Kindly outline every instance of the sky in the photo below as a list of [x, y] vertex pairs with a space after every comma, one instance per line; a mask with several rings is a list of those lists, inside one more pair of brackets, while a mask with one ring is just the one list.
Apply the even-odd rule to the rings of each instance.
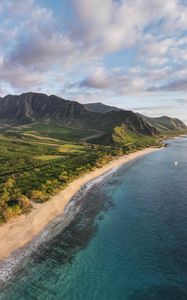
[[42, 92], [50, 95], [54, 94], [66, 99], [78, 101], [82, 103], [102, 102], [106, 104], [113, 105], [126, 109], [131, 109], [150, 116], [167, 115], [180, 118], [187, 123], [187, 0], [36, 0], [0, 0], [0, 96], [2, 97], [8, 94], [18, 94], [26, 92]]

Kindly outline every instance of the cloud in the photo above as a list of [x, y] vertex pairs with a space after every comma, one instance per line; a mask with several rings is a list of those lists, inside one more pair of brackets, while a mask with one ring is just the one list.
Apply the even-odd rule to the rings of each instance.
[[79, 83], [79, 87], [82, 87], [98, 89], [106, 89], [110, 88], [112, 78], [111, 74], [109, 74], [102, 68], [97, 68], [94, 72]]
[[60, 0], [62, 11], [58, 10], [56, 1], [16, 0], [8, 0], [0, 3], [0, 15], [1, 19], [0, 38], [1, 43], [0, 52], [0, 80], [3, 86], [9, 87], [10, 91], [41, 90], [51, 90], [51, 93], [58, 93], [63, 91], [67, 97], [75, 97], [79, 94], [94, 100], [97, 96], [104, 98], [110, 95], [118, 97], [119, 95], [126, 96], [131, 95], [151, 97], [153, 91], [166, 92], [171, 91], [176, 92], [181, 91], [186, 92], [186, 81], [187, 69], [185, 65], [187, 58], [187, 38], [185, 33], [187, 29], [187, 7], [184, 1], [176, 0], [101, 0]]
[[[149, 16], [150, 12], [149, 5], [147, 5], [146, 1], [135, 1], [136, 3], [132, 1], [121, 1], [103, 0], [102, 3], [98, 0], [91, 1], [81, 0], [71, 0], [75, 17], [76, 25], [72, 30], [74, 36], [81, 40], [83, 44], [87, 47], [91, 45], [95, 51], [101, 54], [108, 53], [131, 46], [141, 38], [144, 28], [150, 20]], [[135, 5], [137, 9], [134, 9]]]
[[[52, 66], [56, 63], [62, 62], [65, 58], [69, 60], [71, 56], [70, 54], [75, 50], [74, 46], [70, 40], [66, 37], [58, 33], [48, 33], [38, 34], [37, 31], [33, 31], [28, 38], [24, 40], [22, 39], [19, 40], [17, 46], [9, 55], [7, 61], [12, 64], [13, 63], [20, 64], [24, 66], [35, 66], [39, 69], [43, 67], [45, 69]], [[29, 51], [25, 51], [25, 49], [29, 49]]]
[[180, 104], [187, 104], [187, 99], [176, 99], [176, 102]]
[[153, 86], [147, 89], [147, 91], [155, 92], [156, 91], [187, 91], [187, 79], [182, 79], [184, 80], [179, 80], [173, 81], [161, 86]]
[[[103, 0], [102, 3], [98, 0], [92, 0], [88, 2], [87, 0], [71, 0], [76, 22], [76, 26], [73, 30], [75, 35], [79, 38], [88, 46], [90, 43], [95, 46], [95, 49], [106, 52], [115, 51], [131, 46], [136, 42], [140, 42], [144, 35], [144, 30], [149, 26], [157, 26], [157, 30], [162, 29], [160, 36], [163, 36], [163, 31], [167, 37], [169, 32], [166, 33], [166, 29], [171, 28], [174, 30], [180, 29], [182, 31], [187, 29], [187, 25], [185, 19], [187, 16], [187, 8], [181, 1], [173, 0], [165, 0], [167, 1], [157, 0], [148, 1], [150, 0], [126, 0], [119, 1]], [[161, 43], [154, 42], [148, 50], [163, 54], [168, 48], [168, 43], [173, 41], [169, 39], [166, 39]]]
[[103, 67], [99, 67], [94, 70], [91, 71], [91, 74], [88, 74], [82, 81], [74, 83], [76, 87], [77, 86], [81, 89], [86, 89], [86, 90], [90, 89], [101, 90], [105, 91], [107, 93], [119, 95], [123, 95], [129, 93], [134, 93], [138, 91], [142, 91], [144, 88], [144, 83], [145, 85], [144, 79], [140, 77], [132, 78], [118, 69], [115, 68], [110, 70], [104, 69]]

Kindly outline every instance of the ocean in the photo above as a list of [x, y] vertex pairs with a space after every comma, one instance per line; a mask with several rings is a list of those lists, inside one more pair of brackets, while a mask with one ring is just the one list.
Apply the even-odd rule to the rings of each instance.
[[84, 190], [78, 195], [79, 201], [74, 200], [72, 207], [77, 205], [75, 217], [64, 231], [60, 230], [62, 219], [58, 220], [55, 225], [47, 232], [48, 238], [31, 252], [19, 265], [16, 271], [6, 283], [1, 286], [0, 293], [0, 300], [51, 300], [55, 299], [64, 300], [170, 300], [187, 300], [187, 138], [182, 137], [168, 141], [168, 147], [132, 161], [124, 165], [99, 181], [94, 183], [89, 189]]

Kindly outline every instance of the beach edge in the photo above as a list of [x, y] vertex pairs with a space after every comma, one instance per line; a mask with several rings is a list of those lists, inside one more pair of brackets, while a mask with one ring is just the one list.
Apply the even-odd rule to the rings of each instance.
[[134, 152], [115, 159], [110, 162], [102, 167], [103, 168], [98, 168], [91, 172], [85, 174], [73, 181], [64, 189], [54, 196], [48, 201], [42, 204], [36, 204], [32, 211], [28, 214], [19, 216], [11, 220], [4, 224], [0, 228], [0, 262], [1, 262], [9, 257], [16, 251], [24, 247], [40, 234], [47, 225], [57, 217], [63, 214], [67, 206], [71, 200], [83, 187], [90, 182], [100, 177], [113, 170], [113, 169], [117, 169], [126, 163], [156, 151], [160, 150], [161, 148], [150, 147], [145, 149]]

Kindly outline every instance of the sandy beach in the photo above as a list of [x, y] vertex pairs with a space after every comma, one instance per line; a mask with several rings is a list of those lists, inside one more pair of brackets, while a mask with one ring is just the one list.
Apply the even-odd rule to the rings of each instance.
[[26, 215], [22, 215], [9, 221], [5, 224], [0, 227], [0, 261], [8, 257], [15, 251], [20, 248], [24, 246], [28, 243], [42, 231], [47, 224], [60, 214], [63, 214], [65, 208], [69, 202], [72, 197], [87, 183], [92, 180], [96, 179], [98, 177], [103, 175], [113, 169], [115, 169], [128, 162], [132, 160], [142, 156], [158, 150], [158, 148], [147, 148], [113, 160], [106, 165], [82, 176], [69, 184], [68, 187], [63, 190], [46, 203], [40, 204], [35, 205], [34, 209], [30, 213]]

